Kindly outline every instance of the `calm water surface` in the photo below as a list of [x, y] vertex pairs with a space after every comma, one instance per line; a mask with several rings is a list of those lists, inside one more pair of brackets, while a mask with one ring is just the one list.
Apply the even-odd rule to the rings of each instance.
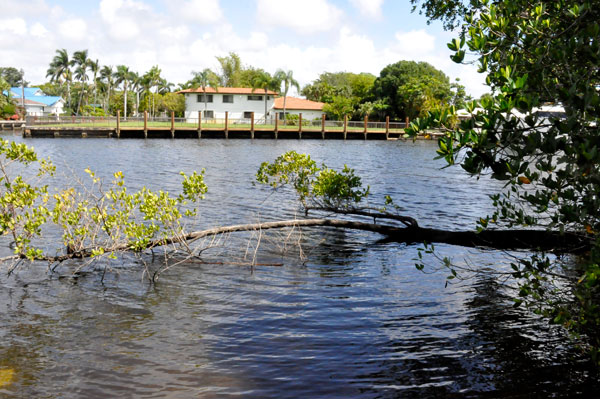
[[[0, 369], [14, 369], [13, 384], [0, 388], [0, 397], [17, 398], [262, 398], [593, 397], [600, 389], [599, 382], [559, 330], [550, 327], [523, 310], [513, 308], [501, 281], [482, 276], [445, 288], [445, 272], [423, 274], [413, 267], [418, 246], [378, 243], [378, 235], [354, 232], [314, 231], [302, 240], [303, 259], [294, 244], [285, 255], [280, 249], [283, 239], [275, 234], [263, 239], [257, 260], [266, 266], [251, 267], [241, 264], [249, 242], [251, 254], [257, 239], [249, 235], [229, 238], [229, 245], [208, 250], [206, 256], [218, 263], [187, 262], [162, 275], [157, 285], [151, 286], [141, 280], [143, 266], [133, 258], [115, 265], [102, 281], [100, 270], [92, 270], [78, 278], [69, 277], [75, 265], [66, 265], [55, 273], [48, 273], [45, 264], [35, 264], [10, 277], [0, 272]], [[349, 163], [370, 187], [374, 198], [392, 195], [405, 213], [416, 217], [423, 226], [472, 229], [476, 218], [490, 211], [487, 193], [497, 188], [493, 182], [470, 179], [457, 169], [439, 169], [443, 164], [432, 160], [436, 143], [302, 141], [39, 139], [26, 141], [44, 156], [50, 156], [59, 167], [58, 180], [64, 185], [89, 167], [105, 178], [122, 169], [131, 188], [150, 187], [178, 191], [178, 172], [205, 169], [209, 193], [203, 202], [197, 228], [234, 223], [272, 220], [294, 216], [297, 211], [288, 192], [272, 192], [251, 182], [261, 162], [270, 160], [290, 149], [311, 154], [314, 159], [337, 168]], [[457, 263], [502, 269], [511, 262], [504, 253], [438, 245], [437, 250]]]

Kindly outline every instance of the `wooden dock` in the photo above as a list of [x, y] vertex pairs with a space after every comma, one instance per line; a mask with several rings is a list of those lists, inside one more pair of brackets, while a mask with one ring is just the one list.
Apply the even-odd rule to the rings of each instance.
[[309, 139], [332, 140], [397, 140], [403, 137], [402, 133], [395, 132], [367, 131], [315, 130], [303, 129], [295, 130], [289, 129], [282, 130], [268, 129], [230, 128], [207, 128], [203, 129], [185, 128], [180, 127], [173, 129], [167, 128], [149, 128], [131, 127], [118, 129], [114, 128], [94, 127], [50, 127], [38, 126], [32, 127], [26, 126], [23, 131], [23, 136], [34, 138], [40, 137], [71, 138], [75, 137], [84, 138], [89, 137], [135, 139]]
[[5, 131], [5, 130], [9, 130], [13, 131], [18, 130], [24, 128], [26, 124], [25, 121], [19, 120], [13, 121], [15, 120], [0, 120], [0, 130]]
[[253, 112], [249, 120], [230, 120], [226, 111], [224, 120], [217, 123], [212, 119], [209, 123], [199, 116], [192, 124], [187, 120], [177, 120], [172, 112], [170, 118], [150, 121], [146, 111], [142, 118], [121, 118], [118, 111], [116, 118], [71, 117], [59, 119], [35, 120], [23, 128], [23, 136], [32, 138], [41, 137], [78, 137], [82, 138], [89, 137], [136, 139], [272, 139], [355, 140], [396, 140], [405, 138], [404, 128], [408, 125], [408, 120], [404, 122], [390, 122], [389, 117], [383, 122], [369, 122], [367, 118], [359, 122], [351, 122], [346, 118], [342, 121], [326, 121], [324, 114], [321, 120], [303, 123], [301, 113], [297, 125], [282, 124], [276, 119], [270, 124], [255, 123]]

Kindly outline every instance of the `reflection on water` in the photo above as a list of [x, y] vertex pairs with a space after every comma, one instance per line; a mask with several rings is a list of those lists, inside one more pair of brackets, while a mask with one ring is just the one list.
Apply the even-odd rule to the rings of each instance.
[[[166, 272], [156, 286], [149, 286], [140, 279], [143, 266], [134, 259], [127, 259], [101, 280], [101, 272], [92, 272], [71, 279], [66, 265], [57, 274], [49, 274], [44, 264], [34, 265], [10, 277], [0, 274], [0, 369], [15, 370], [11, 384], [0, 387], [0, 397], [71, 398], [89, 397], [150, 398], [210, 398], [217, 397], [284, 398], [313, 397], [341, 398], [452, 397], [590, 397], [600, 386], [562, 334], [521, 309], [513, 309], [505, 288], [492, 278], [481, 277], [444, 288], [445, 273], [424, 274], [413, 268], [417, 247], [377, 242], [378, 236], [366, 233], [305, 230], [302, 247], [306, 260], [297, 258], [297, 249], [282, 257], [273, 245], [264, 245], [259, 255], [263, 263], [284, 265], [249, 267], [226, 263], [239, 257], [246, 238], [234, 239], [234, 249], [209, 254], [222, 265], [191, 262]], [[487, 212], [488, 203], [480, 185], [455, 169], [438, 170], [432, 158], [434, 143], [407, 143], [278, 141], [68, 140], [28, 140], [45, 156], [51, 156], [62, 170], [80, 171], [89, 166], [104, 177], [123, 169], [132, 188], [144, 186], [178, 189], [173, 177], [179, 172], [207, 167], [208, 196], [202, 207], [201, 226], [293, 216], [296, 211], [283, 191], [272, 195], [263, 187], [252, 187], [251, 180], [259, 164], [291, 149], [309, 153], [318, 161], [326, 161], [330, 166], [353, 165], [376, 195], [389, 193], [423, 225], [470, 228], [474, 216]], [[456, 259], [469, 258], [472, 264], [503, 269], [507, 263], [500, 254], [440, 245], [439, 251]]]

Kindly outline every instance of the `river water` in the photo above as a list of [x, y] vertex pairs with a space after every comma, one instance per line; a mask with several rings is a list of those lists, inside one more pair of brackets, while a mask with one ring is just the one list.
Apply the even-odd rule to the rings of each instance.
[[[247, 266], [258, 237], [241, 233], [205, 253], [210, 262], [190, 261], [168, 270], [154, 286], [142, 281], [143, 264], [135, 259], [120, 260], [105, 274], [92, 268], [74, 279], [72, 263], [50, 274], [45, 263], [23, 266], [12, 276], [0, 272], [0, 377], [10, 369], [12, 378], [0, 386], [0, 397], [17, 398], [262, 398], [593, 397], [600, 385], [589, 367], [559, 329], [550, 326], [523, 309], [514, 309], [502, 280], [490, 275], [477, 275], [468, 280], [445, 287], [447, 272], [422, 273], [413, 267], [419, 246], [383, 243], [378, 235], [369, 233], [306, 230], [299, 246], [287, 242], [288, 252], [281, 251], [285, 237], [272, 234], [261, 238], [256, 267]], [[58, 166], [58, 185], [71, 183], [75, 176], [85, 179], [84, 168], [89, 167], [104, 178], [121, 169], [132, 190], [144, 186], [178, 192], [179, 172], [206, 169], [207, 196], [201, 205], [201, 218], [193, 228], [289, 218], [298, 212], [289, 193], [252, 185], [253, 177], [261, 162], [270, 160], [290, 149], [304, 152], [334, 168], [351, 165], [371, 188], [373, 205], [380, 205], [384, 194], [391, 194], [406, 214], [417, 218], [420, 225], [456, 229], [474, 228], [476, 218], [491, 211], [487, 195], [498, 187], [494, 182], [469, 178], [457, 168], [440, 169], [433, 142], [382, 142], [199, 140], [31, 139], [25, 141]], [[440, 245], [435, 249], [458, 264], [501, 270], [508, 268], [511, 254]], [[429, 258], [430, 270], [440, 264]]]

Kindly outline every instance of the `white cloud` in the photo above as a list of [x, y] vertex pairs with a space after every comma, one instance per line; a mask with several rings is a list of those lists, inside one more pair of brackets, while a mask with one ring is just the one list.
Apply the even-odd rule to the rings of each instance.
[[35, 37], [43, 38], [47, 37], [48, 33], [49, 33], [47, 29], [39, 22], [34, 24], [30, 30], [31, 35]]
[[82, 19], [78, 18], [72, 18], [74, 19], [69, 19], [59, 24], [59, 33], [65, 38], [75, 41], [83, 41], [87, 39], [87, 26], [86, 22]]
[[384, 0], [350, 0], [353, 6], [358, 9], [359, 12], [373, 18], [377, 18], [381, 17], [382, 13], [382, 7]]
[[189, 0], [182, 3], [178, 2], [176, 5], [172, 3], [179, 11], [179, 14], [186, 20], [201, 23], [213, 24], [222, 21], [223, 17], [223, 13], [218, 0]]
[[47, 5], [45, 0], [33, 0], [29, 1], [15, 0], [2, 0], [1, 9], [1, 14], [4, 16], [20, 15], [35, 16], [41, 16], [46, 15], [49, 11], [49, 6]]
[[10, 34], [19, 35], [25, 35], [27, 32], [27, 24], [23, 18], [9, 18], [5, 19], [0, 19], [0, 32], [5, 32]]
[[149, 26], [156, 21], [149, 17], [150, 9], [145, 3], [129, 0], [102, 0], [100, 3], [100, 14], [104, 23], [108, 28], [108, 32], [112, 39], [124, 41], [137, 38], [141, 32], [140, 24], [148, 23]]
[[189, 28], [184, 25], [182, 26], [167, 26], [163, 28], [159, 29], [160, 35], [163, 37], [168, 38], [174, 40], [182, 40], [189, 36], [190, 32]]
[[310, 34], [332, 30], [337, 27], [342, 16], [342, 11], [325, 0], [304, 0], [301, 2], [293, 0], [258, 0], [257, 5], [257, 14], [259, 22], [265, 26], [276, 26], [290, 28], [301, 34]]
[[395, 34], [396, 43], [394, 47], [408, 59], [413, 58], [418, 58], [424, 54], [428, 54], [435, 50], [435, 37], [424, 30], [414, 30], [407, 32], [399, 32]]

